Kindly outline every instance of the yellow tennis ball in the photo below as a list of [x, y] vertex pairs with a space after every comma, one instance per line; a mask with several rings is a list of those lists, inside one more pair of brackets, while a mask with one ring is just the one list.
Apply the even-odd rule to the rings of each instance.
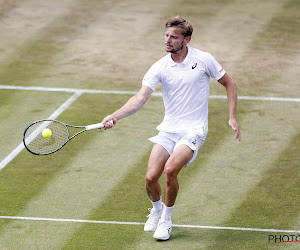
[[42, 131], [42, 136], [45, 138], [50, 138], [52, 135], [52, 131], [49, 129], [47, 128]]

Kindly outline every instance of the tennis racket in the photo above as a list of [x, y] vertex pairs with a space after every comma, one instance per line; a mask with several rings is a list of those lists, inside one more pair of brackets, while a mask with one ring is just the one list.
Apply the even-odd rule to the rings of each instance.
[[[48, 155], [56, 152], [65, 146], [72, 139], [86, 131], [105, 127], [100, 123], [84, 126], [77, 126], [71, 125], [55, 120], [43, 119], [45, 120], [39, 120], [29, 125], [25, 130], [23, 136], [23, 142], [26, 149], [31, 153], [35, 155]], [[80, 131], [70, 137], [70, 132], [69, 128], [75, 128]], [[46, 135], [43, 133], [46, 128], [49, 133], [50, 130], [50, 134]]]

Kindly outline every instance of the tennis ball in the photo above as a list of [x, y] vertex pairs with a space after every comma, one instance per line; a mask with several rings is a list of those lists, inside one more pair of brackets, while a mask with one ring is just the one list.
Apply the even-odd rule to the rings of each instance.
[[52, 135], [52, 131], [50, 129], [46, 128], [42, 131], [42, 136], [45, 138], [50, 138]]

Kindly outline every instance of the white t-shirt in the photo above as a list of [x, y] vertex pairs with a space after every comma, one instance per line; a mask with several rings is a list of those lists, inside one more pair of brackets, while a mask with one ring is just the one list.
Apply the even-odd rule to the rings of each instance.
[[159, 131], [173, 133], [186, 131], [190, 131], [202, 134], [208, 130], [208, 109], [209, 87], [209, 81], [210, 77], [217, 80], [223, 77], [226, 72], [216, 60], [213, 56], [206, 52], [187, 46], [188, 50], [188, 54], [182, 63], [175, 63], [172, 58], [170, 53], [165, 56], [151, 66], [151, 67], [145, 75], [141, 85], [150, 87], [154, 91], [160, 81], [162, 85], [162, 93], [165, 110], [165, 115], [162, 123], [157, 128]]

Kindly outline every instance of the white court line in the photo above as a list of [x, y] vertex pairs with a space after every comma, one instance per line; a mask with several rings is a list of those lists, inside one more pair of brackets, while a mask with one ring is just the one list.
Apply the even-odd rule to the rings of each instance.
[[71, 93], [81, 91], [79, 92], [86, 93], [92, 93], [109, 94], [113, 94], [124, 95], [128, 94], [129, 95], [133, 95], [137, 93], [138, 92], [130, 91], [112, 91], [106, 90], [86, 89], [82, 89], [66, 88], [62, 88], [42, 87], [34, 87], [36, 86], [30, 87], [19, 86], [9, 85], [0, 85], [0, 89], [20, 90], [42, 91], [55, 92], [69, 92]]
[[[0, 219], [18, 220], [37, 221], [59, 222], [64, 222], [83, 223], [104, 224], [128, 225], [143, 225], [146, 223], [136, 222], [130, 222], [108, 221], [102, 221], [90, 220], [68, 219], [47, 218], [29, 217], [7, 216], [0, 216]], [[300, 230], [291, 230], [269, 229], [252, 228], [234, 227], [229, 227], [211, 226], [189, 225], [180, 225], [174, 224], [171, 226], [176, 227], [186, 228], [205, 229], [226, 230], [247, 231], [263, 232], [294, 233], [300, 233]]]
[[[79, 91], [83, 93], [96, 93], [107, 94], [128, 95], [134, 95], [138, 92], [130, 91], [113, 91], [107, 90], [85, 89], [63, 88], [34, 87], [36, 86], [30, 87], [19, 86], [9, 85], [0, 85], [0, 89], [22, 90], [46, 91], [59, 92], [77, 92]], [[280, 97], [266, 97], [246, 96], [239, 96], [238, 99], [241, 100], [263, 101], [272, 101], [291, 102], [300, 102], [300, 98]], [[212, 99], [227, 99], [227, 95], [210, 95], [211, 100]], [[163, 95], [159, 92], [155, 92], [151, 95], [157, 96], [161, 96]]]
[[[47, 118], [50, 119], [55, 119], [65, 110], [83, 93], [81, 91], [77, 91], [64, 103], [52, 114]], [[25, 148], [23, 142], [22, 142], [3, 160], [0, 163], [0, 171], [13, 159]]]

